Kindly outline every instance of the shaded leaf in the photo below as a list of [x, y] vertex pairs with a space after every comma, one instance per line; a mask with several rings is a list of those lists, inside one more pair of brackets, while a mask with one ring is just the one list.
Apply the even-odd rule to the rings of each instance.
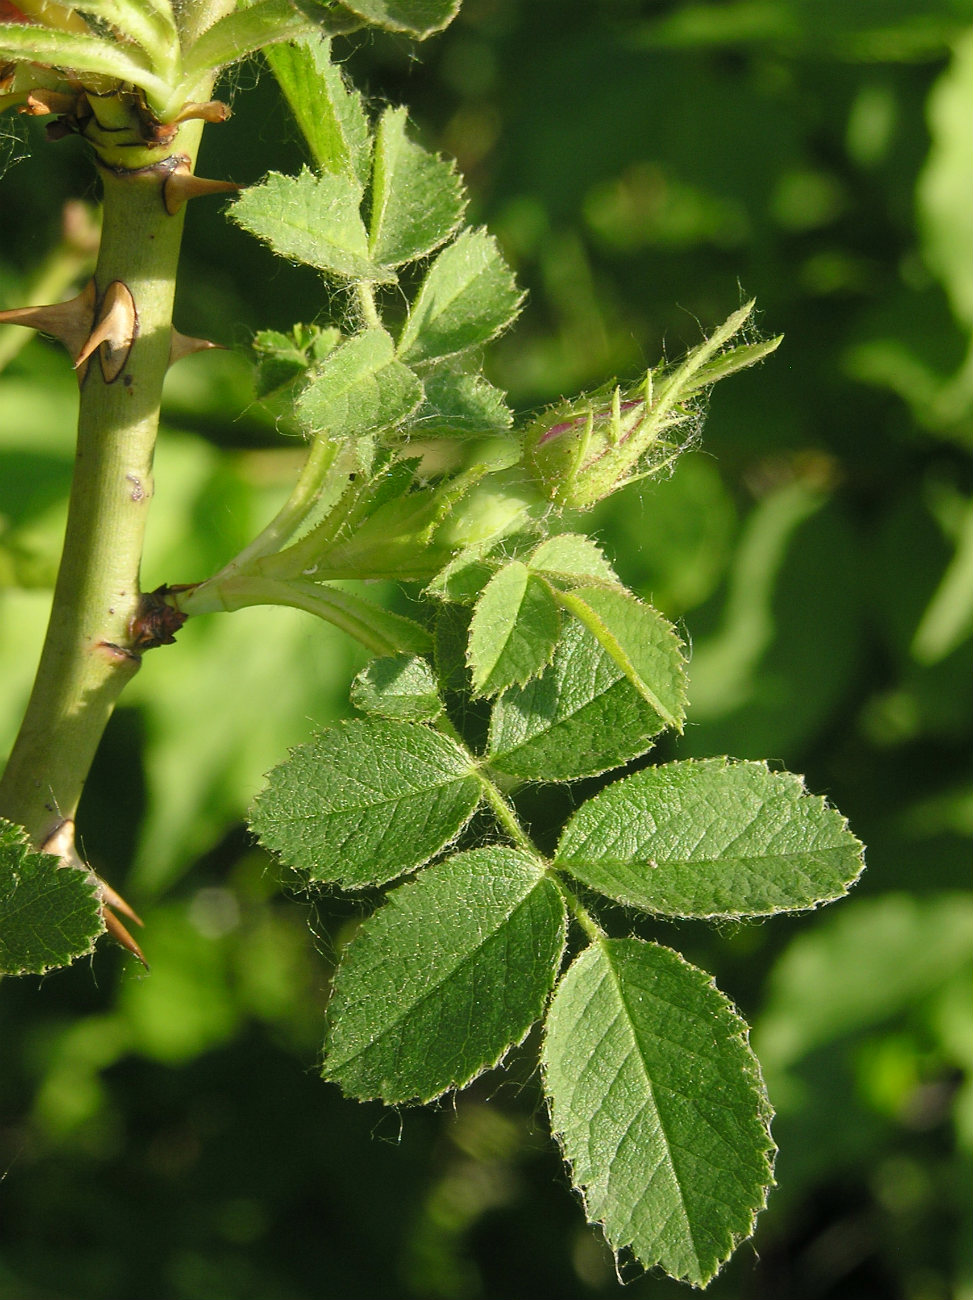
[[392, 338], [382, 328], [370, 328], [346, 340], [327, 356], [298, 400], [296, 408], [299, 420], [315, 432], [341, 439], [394, 426], [406, 418], [422, 402], [422, 384], [409, 368], [396, 359]]
[[423, 369], [424, 402], [411, 421], [417, 433], [424, 437], [495, 433], [508, 429], [513, 420], [513, 413], [507, 405], [503, 393], [488, 382], [482, 374], [454, 368], [447, 363]]
[[589, 1221], [601, 1225], [613, 1250], [630, 1252], [644, 1269], [659, 1266], [674, 1277], [703, 1287], [715, 1274], [739, 1241], [750, 1235], [772, 1180], [771, 1110], [756, 1061], [747, 1042], [747, 1026], [707, 975], [667, 948], [629, 939], [604, 941], [584, 951], [561, 980], [547, 1018], [542, 1063], [553, 1128], [583, 1199]]
[[0, 975], [42, 974], [92, 952], [97, 938], [105, 929], [101, 914], [101, 903], [94, 877], [82, 870], [62, 866], [56, 856], [32, 851], [22, 828], [0, 818]]
[[801, 778], [788, 773], [773, 773], [762, 763], [716, 759], [672, 763], [642, 770], [607, 787], [582, 806], [565, 827], [556, 860], [581, 881], [609, 897], [647, 911], [674, 916], [719, 917], [757, 916], [810, 908], [843, 896], [863, 869], [862, 846], [848, 829], [845, 819], [822, 798], [806, 794]]
[[501, 1059], [542, 1013], [562, 957], [566, 928], [565, 905], [556, 885], [532, 856], [511, 848], [495, 846], [452, 856], [390, 893], [384, 906], [361, 926], [342, 956], [330, 1005], [323, 1074], [360, 1099], [379, 1097], [388, 1103], [429, 1100], [452, 1087], [461, 1087]]
[[351, 703], [362, 712], [386, 717], [426, 721], [432, 720], [442, 712], [442, 702], [439, 696], [435, 677], [427, 661], [417, 656], [397, 655], [374, 659], [355, 677], [351, 689]]

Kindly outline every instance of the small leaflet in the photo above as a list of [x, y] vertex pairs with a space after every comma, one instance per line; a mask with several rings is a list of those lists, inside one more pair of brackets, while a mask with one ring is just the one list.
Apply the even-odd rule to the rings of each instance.
[[528, 562], [532, 571], [548, 578], [559, 585], [572, 587], [580, 583], [602, 582], [617, 587], [621, 585], [617, 576], [598, 545], [589, 537], [579, 534], [568, 533], [553, 536], [545, 540], [535, 549]]
[[440, 733], [414, 722], [369, 717], [330, 728], [291, 752], [287, 760], [272, 771], [251, 812], [250, 825], [262, 844], [287, 864], [317, 881], [348, 889], [383, 884], [424, 864], [457, 836], [479, 803], [481, 787], [469, 754]]
[[555, 861], [579, 880], [611, 898], [652, 913], [682, 917], [737, 918], [813, 908], [843, 896], [863, 870], [863, 849], [842, 816], [821, 798], [806, 794], [801, 778], [788, 773], [773, 773], [761, 762], [735, 762], [725, 759], [677, 762], [646, 769], [615, 782], [582, 805], [565, 828]]
[[410, 309], [399, 342], [399, 354], [404, 361], [415, 364], [449, 356], [486, 343], [510, 324], [519, 311], [523, 296], [517, 289], [512, 273], [502, 258], [494, 238], [482, 230], [467, 229], [436, 257]]
[[368, 328], [348, 339], [333, 350], [319, 366], [314, 377], [299, 398], [296, 407], [298, 417], [305, 427], [336, 439], [344, 439], [393, 427], [407, 418], [420, 404], [423, 394], [422, 384], [412, 371], [395, 357], [393, 340], [382, 328]]
[[331, 41], [319, 38], [305, 41], [267, 46], [263, 53], [283, 91], [319, 171], [346, 174], [362, 188], [368, 183], [371, 170], [371, 143], [369, 125], [360, 94], [348, 86], [341, 71], [330, 59]]
[[246, 230], [269, 244], [279, 256], [309, 265], [338, 278], [380, 283], [394, 281], [394, 274], [374, 263], [369, 257], [367, 233], [359, 212], [364, 189], [346, 173], [314, 175], [304, 168], [298, 176], [285, 176], [271, 171], [261, 184], [248, 188], [229, 208], [230, 217]]
[[423, 871], [419, 877], [391, 891], [384, 905], [361, 926], [341, 957], [329, 1010], [322, 1075], [360, 1099], [379, 1097], [388, 1104], [428, 1101], [451, 1088], [464, 1086], [498, 1061], [523, 1038], [542, 1013], [563, 955], [567, 910], [558, 889], [537, 860], [520, 850], [496, 845], [453, 856]]
[[425, 256], [445, 242], [459, 227], [465, 207], [463, 188], [454, 164], [431, 153], [409, 139], [406, 133], [407, 114], [405, 108], [389, 108], [382, 114], [376, 133], [369, 238], [370, 257], [378, 264], [394, 267]]
[[583, 951], [562, 979], [547, 1015], [542, 1067], [553, 1129], [591, 1222], [601, 1226], [613, 1251], [629, 1253], [645, 1269], [659, 1266], [671, 1276], [702, 1288], [708, 1283], [740, 1242], [751, 1234], [772, 1182], [771, 1110], [756, 1059], [748, 1045], [748, 1028], [708, 975], [670, 949], [634, 939], [604, 940]]
[[428, 662], [420, 657], [401, 654], [374, 659], [355, 677], [351, 689], [351, 703], [362, 712], [380, 716], [418, 721], [432, 721], [444, 710], [434, 674]]
[[487, 583], [476, 605], [471, 626], [468, 654], [474, 691], [482, 695], [493, 695], [515, 684], [522, 685], [543, 671], [552, 658], [561, 625], [560, 611], [548, 584], [532, 574], [525, 564], [515, 561], [501, 568]]
[[342, 7], [360, 16], [371, 24], [412, 35], [420, 40], [448, 26], [458, 11], [462, 0], [342, 0]]
[[[572, 619], [566, 621], [552, 661], [543, 674], [523, 687], [513, 687], [501, 694], [492, 711], [489, 736], [489, 764], [497, 771], [529, 779], [561, 782], [604, 772], [647, 752], [654, 738], [668, 724], [628, 679], [624, 671], [588, 629]], [[668, 683], [658, 682], [659, 689], [675, 697], [680, 685], [675, 675]], [[660, 618], [659, 635], [675, 635], [662, 630]]]
[[613, 586], [578, 588], [561, 596], [561, 601], [595, 636], [635, 689], [660, 716], [668, 727], [681, 731], [686, 709], [687, 683], [682, 645], [674, 628], [662, 615], [626, 590]]
[[423, 368], [424, 401], [409, 423], [421, 437], [452, 437], [499, 433], [509, 428], [513, 421], [513, 413], [506, 403], [503, 393], [487, 381], [481, 373], [458, 368], [448, 363]]

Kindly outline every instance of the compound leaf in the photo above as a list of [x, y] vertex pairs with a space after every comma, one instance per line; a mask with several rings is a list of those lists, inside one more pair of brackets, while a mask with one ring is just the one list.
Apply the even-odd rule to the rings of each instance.
[[565, 828], [557, 853], [557, 863], [589, 886], [618, 901], [658, 914], [712, 918], [754, 916], [811, 908], [844, 895], [863, 869], [862, 848], [841, 815], [821, 798], [808, 795], [799, 776], [771, 772], [763, 762], [683, 761], [645, 769], [614, 783], [583, 804]]
[[494, 846], [452, 856], [390, 893], [383, 907], [362, 925], [342, 955], [329, 1012], [323, 1074], [349, 1094], [363, 1099], [379, 1097], [388, 1103], [429, 1100], [450, 1088], [464, 1086], [521, 1040], [542, 1013], [562, 957], [566, 926], [565, 906], [558, 889], [534, 858], [520, 850]]
[[709, 977], [670, 949], [633, 939], [603, 941], [581, 953], [559, 984], [547, 1018], [542, 1063], [553, 1128], [583, 1199], [589, 1221], [601, 1225], [613, 1250], [630, 1252], [643, 1268], [658, 1266], [674, 1277], [704, 1287], [740, 1241], [750, 1235], [772, 1180], [771, 1110], [744, 1022]]
[[42, 974], [92, 952], [97, 938], [105, 929], [101, 914], [101, 902], [94, 878], [83, 870], [63, 867], [56, 856], [32, 851], [22, 828], [0, 819], [0, 975]]
[[384, 883], [425, 863], [457, 835], [478, 805], [481, 788], [469, 755], [441, 734], [417, 723], [372, 718], [346, 723], [318, 734], [312, 741], [292, 751], [287, 760], [272, 771], [251, 812], [250, 825], [263, 845], [311, 879], [349, 889]]

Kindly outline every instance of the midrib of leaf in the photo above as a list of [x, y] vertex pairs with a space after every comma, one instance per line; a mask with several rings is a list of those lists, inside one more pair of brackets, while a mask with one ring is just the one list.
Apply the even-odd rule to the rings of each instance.
[[[612, 979], [620, 1006], [624, 1010], [628, 1035], [632, 1042], [631, 1052], [637, 1053], [637, 1063], [652, 1104], [652, 1111], [664, 1140], [664, 1153], [660, 1161], [668, 1170], [678, 1198], [678, 1208], [687, 1239], [691, 1245], [698, 1270], [701, 1263], [687, 1210], [681, 1182], [676, 1169], [671, 1146], [663, 1119], [663, 1113], [656, 1099], [656, 1092], [651, 1078], [646, 1069], [644, 1055], [641, 1050], [641, 1039], [635, 1028], [614, 964], [605, 947], [607, 974]], [[637, 1201], [631, 1206], [628, 1216], [629, 1224], [634, 1220], [636, 1208], [651, 1194], [648, 1179], [644, 1189]], [[616, 1153], [627, 1139], [633, 1125], [643, 1112], [641, 1110], [630, 1122], [616, 1147]], [[653, 994], [643, 994], [659, 1005], [672, 1008], [673, 1004]], [[677, 1013], [683, 1009], [676, 1007]], [[659, 1041], [666, 1041], [656, 1036]]]
[[636, 691], [650, 705], [669, 727], [677, 731], [681, 730], [680, 720], [672, 714], [634, 667], [631, 660], [604, 622], [586, 603], [567, 592], [559, 592], [551, 588], [556, 600], [577, 618], [596, 638]]
[[[331, 804], [325, 817], [357, 812], [368, 813], [389, 806], [396, 806], [406, 801], [426, 795], [438, 795], [448, 787], [466, 780], [471, 777], [478, 778], [479, 774], [475, 765], [471, 763], [466, 771], [461, 772], [420, 787], [409, 787], [408, 793], [391, 796], [382, 796], [370, 803]], [[316, 818], [319, 814], [311, 812], [303, 815], [279, 819], [297, 825]], [[377, 789], [377, 787], [368, 787], [361, 780], [355, 783], [362, 789]]]
[[[342, 1057], [340, 1063], [343, 1067], [357, 1060], [374, 1047], [376, 1041], [386, 1040], [407, 1019], [439, 994], [440, 990], [467, 966], [471, 966], [489, 944], [494, 940], [501, 929], [506, 929], [519, 912], [526, 907], [533, 892], [547, 877], [546, 873], [533, 881], [530, 889], [501, 919], [473, 952], [461, 956], [421, 997], [410, 1002], [387, 1026], [378, 1039], [370, 1042], [350, 1055]], [[400, 1035], [397, 1051], [402, 1051]]]

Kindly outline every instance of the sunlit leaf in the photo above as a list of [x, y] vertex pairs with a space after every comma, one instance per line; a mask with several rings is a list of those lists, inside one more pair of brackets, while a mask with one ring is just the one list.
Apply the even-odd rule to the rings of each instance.
[[771, 1111], [758, 1066], [747, 1042], [747, 1026], [706, 974], [669, 949], [630, 939], [602, 941], [583, 952], [560, 982], [547, 1018], [542, 1063], [554, 1131], [584, 1202], [588, 1220], [601, 1226], [613, 1250], [632, 1255], [645, 1268], [659, 1266], [672, 1276], [702, 1287], [712, 1278], [740, 1240], [750, 1235], [772, 1181]]
[[560, 964], [566, 929], [565, 905], [557, 889], [534, 858], [518, 850], [495, 846], [453, 856], [390, 893], [384, 906], [361, 927], [342, 956], [331, 1001], [323, 1073], [358, 1098], [381, 1097], [385, 1102], [427, 1101], [452, 1087], [460, 1087], [500, 1060], [510, 1047], [521, 1040], [542, 1011]]

